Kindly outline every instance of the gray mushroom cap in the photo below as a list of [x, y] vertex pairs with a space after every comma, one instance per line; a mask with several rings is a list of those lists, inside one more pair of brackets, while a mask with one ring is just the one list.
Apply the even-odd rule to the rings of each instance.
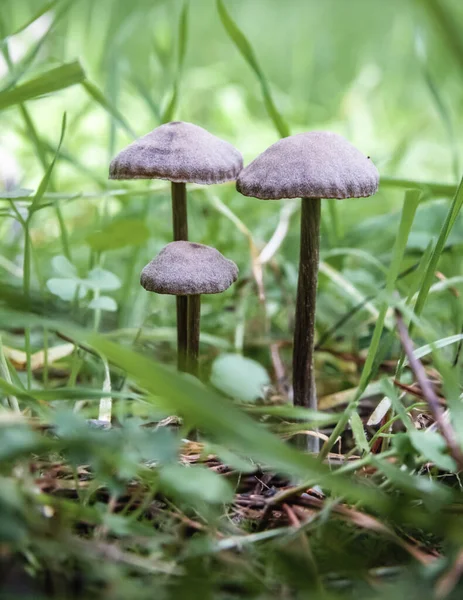
[[372, 161], [341, 136], [335, 133], [322, 131], [314, 131], [284, 138], [272, 145], [247, 166], [240, 174], [237, 180], [237, 190], [244, 195], [264, 199], [301, 198], [335, 198], [340, 199], [371, 196], [378, 190], [379, 174]]
[[174, 182], [205, 184], [215, 184], [235, 180], [243, 166], [242, 155], [231, 144], [213, 135], [201, 127], [185, 122], [172, 122], [160, 126], [123, 149], [110, 163], [109, 179], [165, 179]]
[[168, 244], [160, 252], [142, 271], [140, 279], [141, 285], [148, 291], [161, 294], [184, 295], [213, 294], [222, 292], [229, 288], [238, 277], [238, 268], [234, 262], [224, 257], [218, 250], [202, 244], [183, 241], [176, 241]]

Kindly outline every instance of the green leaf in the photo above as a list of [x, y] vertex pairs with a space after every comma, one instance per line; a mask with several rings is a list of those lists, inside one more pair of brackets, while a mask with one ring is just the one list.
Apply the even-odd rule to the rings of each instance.
[[[340, 474], [332, 473], [328, 467], [313, 457], [299, 452], [272, 435], [232, 403], [189, 377], [181, 375], [132, 350], [109, 341], [99, 335], [81, 332], [74, 328], [68, 331], [74, 338], [90, 345], [115, 365], [121, 367], [147, 394], [145, 401], [152, 402], [170, 414], [177, 414], [193, 425], [199, 425], [204, 432], [212, 435], [217, 442], [254, 460], [282, 473], [307, 479], [312, 478], [321, 486], [352, 500], [371, 504], [377, 512], [387, 511], [391, 501], [381, 491], [364, 486]], [[64, 332], [67, 327], [63, 324], [60, 328]], [[43, 317], [40, 321], [43, 326]]]
[[456, 472], [457, 466], [453, 458], [446, 453], [447, 449], [446, 442], [438, 432], [428, 431], [420, 431], [415, 429], [409, 431], [409, 437], [411, 442], [417, 451], [421, 453], [426, 459], [433, 463], [438, 467], [446, 471]]
[[185, 59], [188, 36], [188, 24], [189, 18], [188, 11], [189, 5], [187, 0], [183, 4], [182, 10], [179, 21], [178, 44], [178, 69], [180, 73]]
[[41, 181], [34, 198], [29, 208], [29, 219], [33, 212], [39, 207], [44, 194], [49, 184], [52, 172], [56, 163], [64, 136], [66, 128], [66, 113], [64, 112], [62, 120], [61, 132], [59, 142], [57, 147], [56, 152], [52, 161], [48, 167]]
[[360, 417], [357, 412], [353, 412], [350, 418], [350, 422], [355, 441], [357, 446], [364, 452], [369, 453], [370, 449], [365, 433], [364, 427]]
[[51, 278], [46, 283], [47, 287], [51, 293], [59, 297], [65, 301], [72, 301], [74, 298], [79, 288], [78, 297], [83, 299], [88, 291], [83, 286], [79, 285], [79, 281], [75, 279], [57, 278]]
[[113, 312], [117, 311], [117, 305], [116, 301], [112, 298], [108, 296], [100, 296], [100, 297], [92, 299], [88, 307], [94, 310], [97, 309], [106, 311]]
[[0, 190], [0, 199], [18, 199], [18, 198], [22, 199], [26, 198], [32, 194], [33, 190], [22, 188], [14, 190]]
[[56, 7], [56, 6], [62, 0], [51, 0], [45, 4], [29, 19], [17, 28], [8, 33], [6, 32], [2, 32], [3, 42], [7, 39], [20, 33], [26, 29], [46, 13]]
[[210, 380], [211, 384], [218, 389], [232, 398], [247, 402], [251, 402], [255, 401], [263, 396], [264, 387], [270, 383], [270, 379], [267, 372], [260, 364], [253, 360], [242, 356], [238, 354], [222, 354], [213, 362]]
[[61, 277], [66, 278], [78, 278], [77, 268], [63, 255], [59, 255], [52, 258], [52, 267], [55, 274]]
[[14, 88], [0, 93], [0, 111], [16, 104], [20, 104], [32, 99], [61, 90], [84, 81], [85, 74], [79, 62], [75, 61], [49, 70], [30, 81]]
[[198, 466], [185, 467], [177, 464], [167, 465], [159, 469], [159, 482], [162, 488], [167, 494], [171, 494], [183, 501], [190, 499], [192, 503], [205, 502], [212, 504], [217, 504], [229, 502], [233, 499], [233, 489], [227, 480], [216, 473], [204, 467]]
[[277, 109], [273, 100], [267, 80], [260, 67], [251, 45], [245, 36], [235, 23], [226, 9], [222, 0], [217, 0], [217, 6], [220, 18], [228, 34], [240, 52], [257, 76], [260, 83], [265, 106], [268, 113], [273, 122], [276, 129], [281, 137], [286, 137], [290, 135], [289, 127]]
[[103, 291], [111, 291], [119, 289], [121, 286], [121, 281], [116, 275], [109, 271], [98, 267], [96, 267], [89, 272], [87, 278], [83, 279], [82, 283], [93, 289], [97, 289]]
[[[355, 410], [362, 395], [370, 381], [376, 374], [379, 362], [377, 358], [382, 348], [381, 344], [387, 311], [389, 307], [387, 302], [383, 301], [375, 326], [370, 346], [355, 397], [349, 404], [343, 416], [334, 429], [329, 439], [322, 448], [321, 455], [324, 459]], [[386, 281], [386, 293], [388, 298], [393, 294], [413, 221], [421, 196], [421, 192], [417, 190], [408, 190], [405, 195], [399, 228], [393, 250], [391, 263]]]
[[[463, 203], [463, 178], [462, 178], [452, 203], [449, 209], [444, 223], [441, 229], [438, 239], [431, 256], [418, 296], [414, 309], [415, 314], [419, 316], [421, 314], [429, 294], [430, 289], [434, 281], [438, 263], [446, 244], [447, 240], [461, 210]], [[410, 336], [413, 328], [411, 324]]]
[[207, 446], [207, 451], [217, 455], [224, 464], [240, 473], [249, 473], [256, 472], [257, 465], [248, 459], [244, 458], [222, 446], [212, 444]]
[[120, 112], [106, 97], [99, 89], [96, 85], [86, 79], [82, 85], [87, 92], [105, 111], [109, 113], [118, 124], [123, 129], [134, 139], [138, 137], [137, 135]]
[[111, 223], [101, 230], [88, 235], [86, 239], [93, 251], [100, 252], [118, 249], [129, 246], [142, 246], [149, 238], [150, 232], [145, 222], [140, 219], [130, 219], [118, 220]]

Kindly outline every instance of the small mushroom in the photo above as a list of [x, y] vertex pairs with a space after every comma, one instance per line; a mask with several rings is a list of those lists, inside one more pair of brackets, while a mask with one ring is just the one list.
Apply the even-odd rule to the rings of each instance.
[[[175, 241], [188, 240], [188, 229], [186, 191], [186, 183], [207, 184], [217, 184], [235, 180], [243, 165], [241, 153], [227, 142], [213, 135], [204, 129], [191, 123], [177, 121], [162, 125], [134, 142], [121, 151], [111, 162], [109, 173], [110, 179], [163, 179], [171, 181], [171, 186], [173, 221], [173, 237]], [[188, 305], [187, 296], [178, 296], [177, 301], [177, 333], [179, 369], [185, 370], [186, 342], [187, 332], [190, 326], [187, 321]]]
[[188, 297], [189, 321], [192, 325], [188, 332], [187, 341], [187, 369], [192, 375], [198, 376], [198, 363], [200, 328], [200, 295], [221, 293], [230, 287], [236, 280], [238, 276], [238, 268], [234, 262], [224, 257], [218, 250], [202, 244], [183, 241], [177, 241], [168, 244], [160, 252], [142, 271], [140, 279], [141, 286], [148, 291], [163, 294], [170, 294], [179, 297]]
[[294, 405], [317, 409], [317, 401], [313, 369], [313, 357], [316, 295], [318, 275], [321, 198], [340, 199], [371, 196], [378, 190], [379, 174], [372, 161], [341, 136], [332, 132], [314, 131], [284, 138], [269, 147], [242, 171], [237, 180], [237, 188], [243, 195], [264, 199], [302, 198], [299, 272], [294, 333], [293, 366]]

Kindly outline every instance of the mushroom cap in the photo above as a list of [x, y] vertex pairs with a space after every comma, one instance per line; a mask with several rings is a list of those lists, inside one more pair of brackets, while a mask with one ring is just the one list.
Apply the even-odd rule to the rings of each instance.
[[237, 190], [244, 195], [264, 199], [301, 198], [335, 198], [339, 199], [371, 196], [378, 190], [379, 174], [372, 161], [341, 136], [335, 133], [322, 131], [314, 131], [284, 138], [275, 143], [262, 153], [241, 172], [237, 180]]
[[140, 279], [141, 285], [148, 291], [161, 294], [184, 295], [213, 294], [222, 292], [229, 288], [238, 276], [238, 268], [234, 262], [226, 258], [216, 249], [202, 244], [185, 241], [176, 241], [168, 244], [160, 252], [142, 271]]
[[185, 122], [172, 122], [160, 126], [123, 149], [110, 163], [109, 179], [165, 179], [174, 182], [205, 184], [215, 184], [235, 180], [243, 166], [241, 153], [229, 143], [213, 135], [201, 127]]

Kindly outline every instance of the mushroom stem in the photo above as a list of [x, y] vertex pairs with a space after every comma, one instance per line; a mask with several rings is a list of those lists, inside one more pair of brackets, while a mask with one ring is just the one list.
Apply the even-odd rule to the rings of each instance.
[[[187, 202], [186, 193], [186, 183], [171, 182], [171, 186], [173, 225], [173, 233], [174, 241], [188, 241], [188, 236]], [[188, 296], [177, 296], [176, 300], [177, 320], [177, 365], [179, 371], [187, 371], [187, 362], [186, 358], [187, 354], [188, 320]]]
[[190, 295], [188, 298], [188, 334], [187, 357], [188, 372], [197, 377], [198, 375], [198, 360], [199, 352], [200, 330], [200, 307], [201, 295]]
[[314, 362], [313, 358], [315, 323], [315, 314], [319, 259], [319, 245], [321, 204], [320, 199], [302, 198], [301, 223], [300, 257], [295, 322], [293, 358], [293, 379], [294, 405], [313, 409], [317, 409], [317, 400], [314, 375]]

